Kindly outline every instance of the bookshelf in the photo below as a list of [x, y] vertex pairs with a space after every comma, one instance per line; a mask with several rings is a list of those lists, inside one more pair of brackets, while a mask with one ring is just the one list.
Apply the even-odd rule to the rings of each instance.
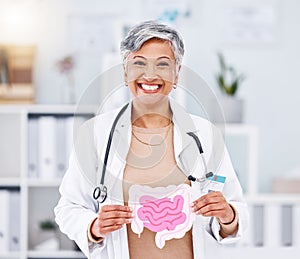
[[225, 139], [226, 145], [232, 161], [234, 167], [240, 182], [245, 196], [255, 196], [258, 192], [257, 185], [258, 187], [258, 163], [259, 151], [258, 147], [259, 139], [259, 132], [257, 127], [252, 125], [242, 124], [227, 124], [225, 128]]
[[[32, 143], [30, 138], [34, 137], [38, 140], [37, 134], [31, 134], [31, 121], [47, 117], [63, 120], [72, 118], [76, 107], [71, 105], [6, 105], [0, 107], [0, 191], [19, 192], [20, 199], [17, 209], [20, 215], [19, 224], [19, 248], [15, 251], [0, 251], [0, 259], [59, 258], [86, 258], [81, 252], [76, 250], [75, 244], [62, 234], [59, 234], [59, 249], [36, 250], [39, 243], [40, 233], [38, 222], [43, 219], [54, 219], [53, 207], [57, 204], [59, 197], [58, 188], [62, 176], [46, 178], [33, 177], [29, 175], [32, 152], [29, 150]], [[300, 195], [290, 195], [260, 194], [257, 189], [258, 177], [258, 155], [259, 133], [256, 126], [240, 124], [227, 124], [225, 130], [225, 138], [228, 150], [244, 191], [246, 200], [249, 205], [251, 220], [256, 223], [251, 225], [244, 239], [234, 247], [228, 247], [222, 252], [225, 258], [251, 258], [274, 251], [279, 251], [272, 258], [282, 258], [275, 256], [287, 253], [294, 259], [293, 255], [300, 252], [300, 229], [300, 225], [297, 220], [300, 215]], [[77, 115], [84, 120], [94, 115], [96, 110], [94, 107], [83, 107]], [[273, 221], [266, 220], [267, 215], [275, 211], [277, 213]], [[277, 232], [278, 240], [273, 240], [274, 224], [278, 224]], [[290, 221], [292, 225], [287, 226], [283, 224], [283, 219]], [[283, 227], [295, 230], [288, 232], [282, 232]], [[261, 232], [257, 232], [260, 223], [263, 227]]]
[[[0, 259], [59, 258], [85, 258], [72, 241], [59, 231], [53, 232], [58, 242], [58, 248], [53, 246], [40, 246], [43, 234], [38, 224], [43, 220], [49, 219], [54, 220], [53, 208], [57, 204], [59, 197], [58, 187], [60, 185], [62, 174], [55, 175], [54, 177], [42, 175], [35, 175], [30, 171], [39, 171], [38, 163], [41, 158], [38, 153], [43, 153], [43, 147], [37, 146], [40, 152], [32, 151], [32, 143], [38, 144], [41, 137], [47, 137], [51, 130], [55, 130], [55, 138], [64, 130], [64, 137], [60, 137], [60, 140], [70, 138], [64, 145], [69, 146], [72, 141], [72, 137], [68, 136], [68, 132], [72, 131], [74, 112], [76, 110], [77, 123], [81, 123], [95, 114], [95, 107], [82, 107], [78, 113], [75, 106], [69, 105], [6, 105], [0, 107], [0, 195], [9, 193], [8, 198], [15, 192], [19, 197], [18, 203], [14, 207], [15, 213], [21, 216], [17, 219], [18, 231], [18, 239], [15, 243], [16, 247], [12, 249], [11, 244], [3, 246], [0, 239]], [[55, 128], [49, 129], [45, 128], [46, 133], [39, 133], [43, 126], [42, 119], [51, 117], [50, 121], [55, 123]], [[55, 167], [60, 162], [65, 162], [64, 166], [59, 171], [65, 170], [68, 157], [64, 155], [65, 161], [59, 161], [55, 160]], [[4, 233], [10, 232], [10, 227], [11, 223], [10, 220]], [[37, 127], [32, 134], [32, 121], [36, 122], [35, 126]], [[58, 122], [63, 123], [64, 128], [58, 129]], [[32, 160], [32, 152], [36, 156], [35, 161]], [[70, 149], [63, 149], [63, 152], [70, 152]], [[1, 215], [1, 222], [3, 219], [3, 215]], [[31, 138], [36, 138], [33, 142]], [[37, 163], [32, 167], [34, 162]]]
[[244, 194], [249, 210], [250, 224], [242, 240], [237, 244], [230, 246], [220, 247], [219, 251], [223, 258], [237, 259], [242, 258], [247, 259], [267, 257], [271, 257], [274, 259], [280, 259], [285, 257], [298, 259], [300, 251], [300, 226], [299, 222], [300, 212], [300, 194], [288, 194], [260, 193], [257, 188], [259, 180], [258, 175], [258, 164], [259, 152], [258, 148], [259, 142], [259, 132], [257, 127], [252, 125], [238, 124], [227, 124], [225, 130], [225, 141], [235, 169], [243, 189]]

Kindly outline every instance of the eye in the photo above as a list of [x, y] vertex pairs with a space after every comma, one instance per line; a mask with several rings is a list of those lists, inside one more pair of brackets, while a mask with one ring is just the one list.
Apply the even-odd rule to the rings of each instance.
[[160, 61], [159, 64], [158, 62], [156, 66], [159, 67], [163, 68], [163, 67], [167, 68], [165, 67], [170, 67], [170, 64], [168, 62], [164, 61]]
[[134, 61], [133, 65], [138, 66], [146, 66], [146, 63], [145, 62], [140, 60], [135, 60], [137, 61]]

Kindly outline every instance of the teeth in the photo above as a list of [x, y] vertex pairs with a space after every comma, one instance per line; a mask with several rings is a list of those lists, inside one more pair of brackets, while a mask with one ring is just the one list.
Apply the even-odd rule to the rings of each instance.
[[144, 90], [153, 91], [158, 89], [159, 87], [159, 85], [153, 85], [141, 84], [141, 86]]

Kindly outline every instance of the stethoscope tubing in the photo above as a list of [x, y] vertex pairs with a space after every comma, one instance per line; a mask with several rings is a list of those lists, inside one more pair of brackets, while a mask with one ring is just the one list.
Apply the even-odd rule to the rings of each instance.
[[115, 132], [115, 128], [120, 118], [127, 108], [129, 104], [128, 102], [127, 104], [123, 106], [119, 113], [117, 115], [115, 119], [111, 128], [110, 135], [109, 133], [109, 138], [107, 144], [104, 161], [103, 165], [101, 178], [100, 183], [100, 184], [104, 185], [105, 176], [106, 172], [106, 168], [109, 155], [114, 132]]
[[[95, 188], [93, 194], [93, 198], [99, 202], [99, 203], [103, 203], [106, 200], [107, 196], [107, 188], [104, 183], [108, 158], [109, 157], [110, 149], [112, 143], [113, 137], [115, 130], [115, 128], [120, 118], [128, 107], [129, 103], [125, 104], [127, 105], [124, 105], [117, 115], [112, 125], [110, 132], [109, 137], [106, 148], [101, 178], [100, 183], [100, 185]], [[187, 178], [192, 181], [203, 182], [208, 178], [214, 175], [213, 174], [212, 172], [208, 172], [207, 165], [204, 155], [203, 149], [200, 140], [196, 134], [192, 132], [187, 132], [188, 135], [192, 137], [195, 141], [199, 151], [204, 167], [205, 172], [203, 177], [199, 178], [196, 178], [191, 175]]]

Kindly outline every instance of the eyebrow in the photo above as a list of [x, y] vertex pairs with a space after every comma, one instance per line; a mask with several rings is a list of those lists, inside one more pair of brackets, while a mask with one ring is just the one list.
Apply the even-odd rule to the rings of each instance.
[[[170, 60], [172, 60], [170, 57], [166, 56], [162, 56], [160, 57], [159, 57], [155, 60], [158, 60], [166, 58]], [[137, 58], [141, 58], [146, 60], [148, 59], [143, 56], [137, 55], [133, 57], [133, 59]]]

